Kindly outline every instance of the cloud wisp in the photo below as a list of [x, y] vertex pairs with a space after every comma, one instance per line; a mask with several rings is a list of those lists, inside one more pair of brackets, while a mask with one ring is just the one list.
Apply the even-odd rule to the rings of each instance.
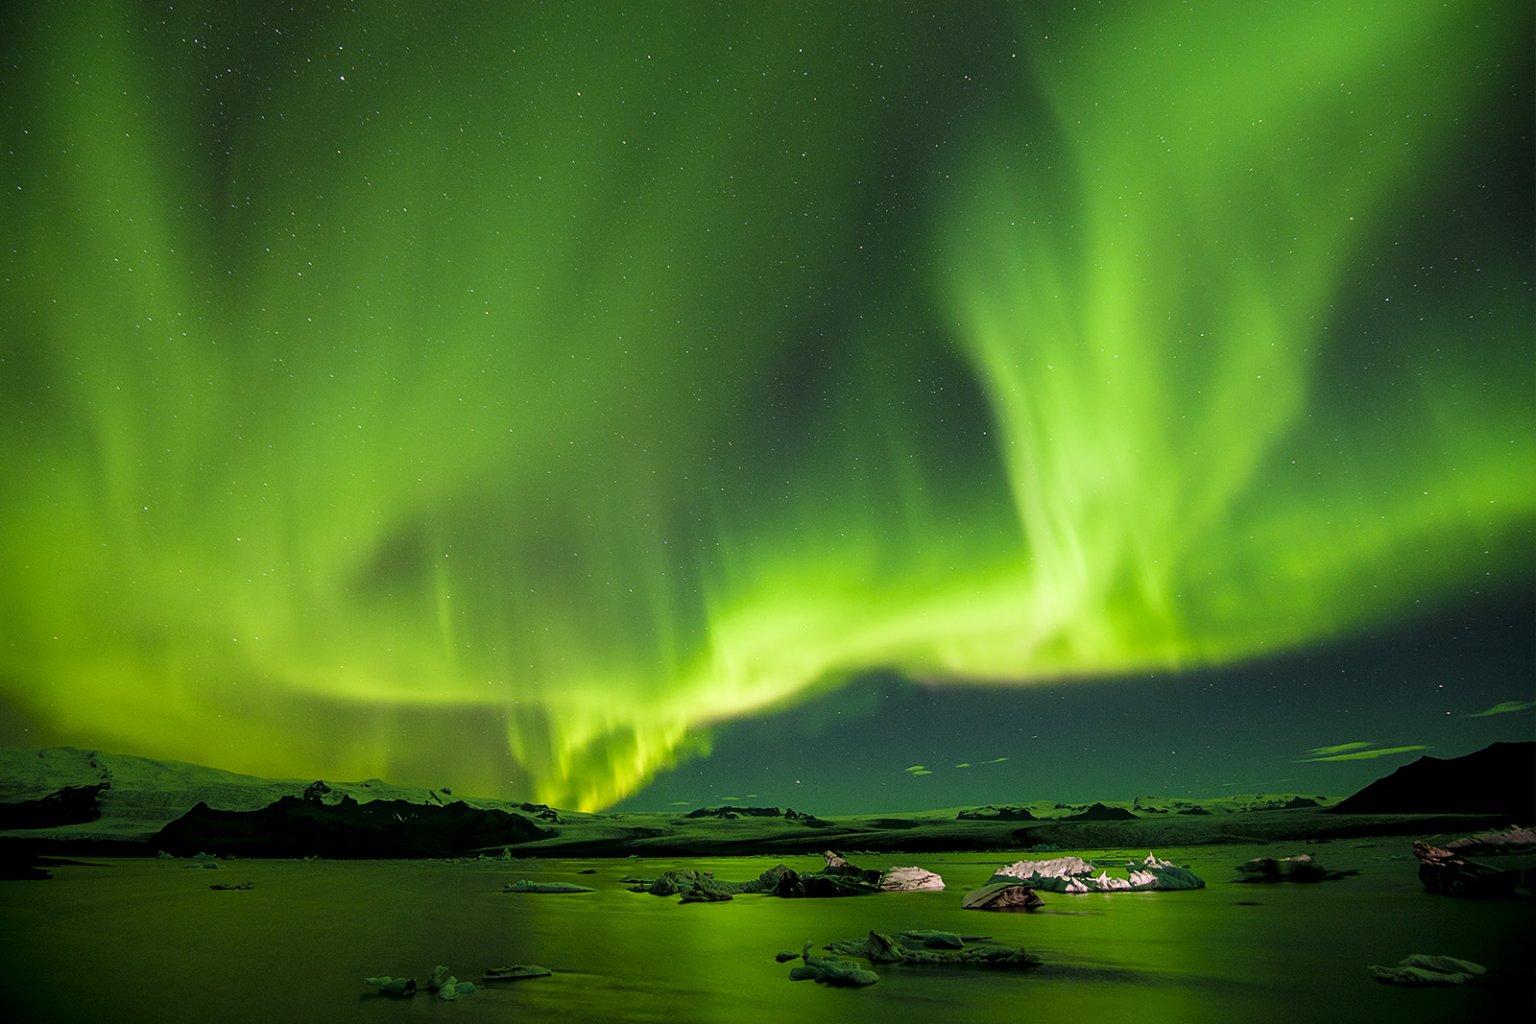
[[1463, 715], [1464, 718], [1480, 718], [1521, 712], [1536, 709], [1536, 701], [1526, 700], [1513, 700], [1501, 702], [1483, 711]]
[[1421, 744], [1392, 747], [1377, 747], [1372, 742], [1354, 741], [1340, 744], [1315, 748], [1308, 751], [1311, 756], [1299, 759], [1297, 763], [1367, 760], [1399, 754], [1431, 749], [1428, 745]]

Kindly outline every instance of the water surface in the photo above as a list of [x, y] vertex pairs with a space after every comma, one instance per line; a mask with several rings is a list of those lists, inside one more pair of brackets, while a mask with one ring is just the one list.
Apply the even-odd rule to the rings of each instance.
[[[1252, 855], [1299, 852], [1280, 848], [1216, 847], [1156, 851], [1195, 868], [1210, 884], [1200, 892], [1056, 895], [1037, 913], [987, 913], [959, 910], [959, 897], [1012, 857], [981, 854], [853, 857], [864, 866], [918, 863], [945, 876], [948, 891], [832, 900], [794, 900], [744, 895], [729, 903], [693, 905], [626, 891], [619, 878], [693, 866], [732, 880], [751, 878], [779, 858], [559, 860], [478, 863], [234, 861], [210, 871], [180, 861], [110, 860], [56, 869], [54, 881], [0, 883], [0, 946], [7, 1020], [32, 1021], [445, 1021], [805, 1022], [1092, 1021], [1392, 1022], [1474, 1020], [1536, 1006], [1536, 932], [1530, 902], [1468, 902], [1423, 893], [1405, 842], [1362, 848], [1344, 842], [1308, 847], [1328, 867], [1361, 869], [1360, 877], [1320, 885], [1264, 887], [1230, 884], [1235, 864]], [[914, 927], [987, 934], [1034, 951], [1047, 965], [1024, 973], [883, 967], [878, 985], [854, 991], [790, 982], [774, 952]], [[537, 963], [554, 969], [553, 977], [497, 986], [455, 1003], [373, 997], [359, 979], [381, 973], [424, 980], [438, 962], [471, 980], [492, 964]], [[1443, 990], [1406, 990], [1378, 984], [1365, 969], [1418, 952], [1455, 955], [1490, 967], [1485, 985]], [[502, 885], [518, 878], [586, 883], [599, 891], [580, 895], [503, 894]], [[254, 890], [216, 893], [207, 886], [248, 880]], [[814, 870], [817, 858], [789, 858], [792, 868]]]

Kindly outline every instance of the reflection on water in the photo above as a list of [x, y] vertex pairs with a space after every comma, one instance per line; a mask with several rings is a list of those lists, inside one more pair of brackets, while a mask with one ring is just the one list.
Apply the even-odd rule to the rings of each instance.
[[[945, 876], [948, 891], [830, 900], [788, 900], [746, 895], [724, 904], [690, 904], [626, 891], [619, 878], [688, 865], [733, 880], [750, 878], [777, 861], [765, 858], [484, 863], [236, 861], [213, 871], [165, 861], [100, 861], [101, 866], [60, 868], [53, 882], [0, 883], [0, 961], [7, 965], [6, 1018], [25, 1021], [325, 1021], [350, 1020], [764, 1022], [1098, 1021], [1434, 1021], [1487, 1019], [1533, 1003], [1531, 960], [1536, 930], [1528, 903], [1475, 903], [1425, 895], [1416, 881], [1414, 861], [1394, 844], [1363, 850], [1341, 843], [1313, 850], [1328, 867], [1361, 869], [1361, 877], [1314, 886], [1252, 887], [1226, 883], [1250, 855], [1296, 851], [1231, 847], [1171, 852], [1207, 879], [1209, 888], [1197, 892], [1047, 895], [1047, 908], [1030, 914], [961, 911], [958, 897], [1012, 857], [971, 854], [853, 858], [873, 867], [917, 862]], [[774, 962], [776, 951], [916, 927], [988, 935], [1038, 954], [1047, 965], [1025, 973], [886, 967], [872, 988], [840, 991], [787, 980], [789, 966]], [[438, 962], [472, 980], [489, 966], [522, 962], [553, 967], [555, 976], [497, 986], [458, 1003], [372, 999], [359, 979], [366, 975], [427, 976]], [[1489, 965], [1490, 983], [1478, 989], [1408, 990], [1379, 985], [1365, 970], [1415, 952], [1444, 953]], [[580, 895], [503, 894], [502, 885], [517, 878], [580, 882], [599, 891]], [[210, 883], [254, 881], [251, 891], [214, 892]], [[814, 869], [816, 858], [789, 863]]]

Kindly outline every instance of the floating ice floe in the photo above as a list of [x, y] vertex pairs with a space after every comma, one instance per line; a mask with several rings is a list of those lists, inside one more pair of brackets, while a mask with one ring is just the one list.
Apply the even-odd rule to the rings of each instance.
[[1464, 984], [1486, 973], [1486, 968], [1473, 962], [1446, 956], [1423, 954], [1413, 954], [1391, 967], [1372, 965], [1367, 968], [1377, 980], [1386, 983], [1409, 987], [1439, 987]]
[[1020, 947], [1012, 947], [990, 942], [985, 936], [962, 936], [952, 932], [930, 931], [908, 931], [892, 936], [870, 930], [866, 939], [830, 943], [825, 948], [836, 955], [861, 957], [875, 964], [897, 964], [921, 966], [958, 966], [1009, 969], [1025, 969], [1041, 965], [1041, 961]]
[[514, 964], [488, 968], [482, 978], [482, 983], [521, 980], [542, 977], [549, 977], [554, 973], [551, 969], [537, 965]]
[[[439, 1000], [453, 1001], [473, 994], [479, 988], [473, 982], [460, 982], [445, 965], [436, 965], [430, 975], [425, 989], [436, 995]], [[398, 978], [387, 976], [365, 977], [363, 983], [377, 988], [381, 995], [402, 998], [414, 996], [419, 990], [415, 979], [403, 977]]]
[[804, 945], [800, 958], [804, 963], [791, 969], [789, 977], [792, 981], [812, 980], [822, 984], [841, 987], [861, 987], [877, 983], [880, 978], [874, 972], [861, 967], [852, 960], [816, 956], [811, 953], [812, 943], [808, 942]]
[[449, 973], [449, 969], [444, 965], [437, 965], [433, 970], [428, 983], [428, 989], [434, 992], [440, 1000], [450, 1001], [473, 994], [477, 988], [472, 982], [461, 982], [454, 976]]
[[943, 878], [937, 874], [917, 866], [890, 867], [881, 874], [878, 884], [880, 890], [886, 892], [924, 891], [944, 890]]
[[417, 990], [416, 982], [409, 978], [397, 978], [387, 976], [366, 977], [362, 980], [364, 984], [377, 987], [381, 994], [394, 997], [406, 997], [414, 995]]
[[1236, 881], [1242, 883], [1271, 883], [1280, 882], [1313, 883], [1340, 879], [1357, 875], [1357, 870], [1326, 870], [1309, 855], [1304, 853], [1285, 858], [1255, 857], [1237, 866], [1239, 877]]
[[1162, 860], [1150, 853], [1143, 862], [1131, 861], [1126, 864], [1127, 877], [1111, 877], [1105, 869], [1095, 876], [1096, 865], [1080, 858], [1071, 856], [1039, 861], [1018, 861], [999, 869], [989, 880], [989, 884], [1013, 882], [1022, 883], [1034, 889], [1073, 894], [1097, 892], [1187, 890], [1203, 889], [1205, 882], [1187, 868]]
[[562, 882], [535, 882], [527, 880], [519, 880], [505, 884], [503, 892], [512, 893], [574, 894], [595, 892], [593, 888]]

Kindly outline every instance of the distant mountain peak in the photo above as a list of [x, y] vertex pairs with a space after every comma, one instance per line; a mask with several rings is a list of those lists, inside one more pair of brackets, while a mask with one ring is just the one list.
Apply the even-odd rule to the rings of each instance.
[[1337, 813], [1391, 814], [1428, 813], [1500, 814], [1516, 823], [1529, 824], [1536, 820], [1536, 742], [1499, 742], [1461, 757], [1445, 758], [1424, 755], [1339, 802], [1333, 809]]

